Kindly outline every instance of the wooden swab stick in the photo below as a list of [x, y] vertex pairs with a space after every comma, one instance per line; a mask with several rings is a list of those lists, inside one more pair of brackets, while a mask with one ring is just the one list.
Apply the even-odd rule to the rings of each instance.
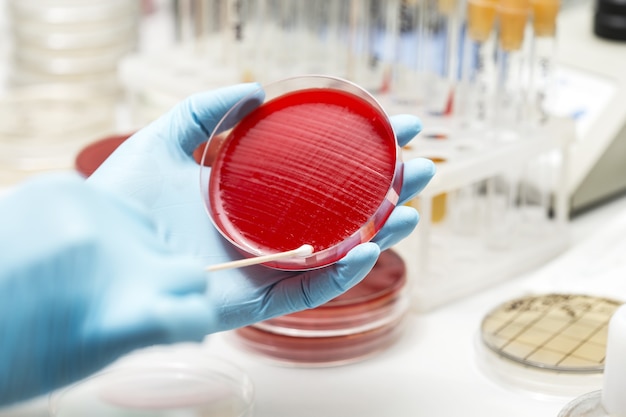
[[215, 271], [227, 269], [237, 268], [259, 264], [285, 258], [296, 257], [305, 257], [311, 255], [314, 249], [311, 245], [306, 244], [293, 250], [267, 255], [261, 256], [229, 262], [208, 266], [204, 269], [207, 271]]

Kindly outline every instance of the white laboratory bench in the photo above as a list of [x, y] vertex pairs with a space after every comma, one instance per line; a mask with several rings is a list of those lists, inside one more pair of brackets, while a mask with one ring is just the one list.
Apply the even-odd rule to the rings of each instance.
[[[364, 361], [344, 366], [321, 368], [306, 368], [279, 366], [244, 352], [234, 346], [227, 333], [210, 336], [206, 343], [207, 353], [235, 364], [249, 374], [255, 387], [255, 417], [342, 417], [349, 416], [372, 417], [457, 416], [466, 415], [486, 417], [518, 416], [553, 417], [571, 400], [580, 394], [574, 392], [550, 394], [512, 383], [503, 383], [493, 378], [479, 359], [478, 334], [482, 319], [490, 309], [503, 302], [531, 291], [537, 278], [541, 273], [541, 268], [525, 275], [443, 306], [427, 313], [414, 313], [409, 316], [403, 336], [390, 348]], [[620, 219], [626, 219], [626, 197], [614, 201], [578, 217], [572, 221], [573, 250], [597, 238], [598, 232]], [[0, 417], [47, 417], [47, 400], [40, 398], [23, 405], [0, 412]], [[567, 265], [556, 260], [556, 268], [566, 273]], [[601, 387], [601, 379], [591, 383]]]

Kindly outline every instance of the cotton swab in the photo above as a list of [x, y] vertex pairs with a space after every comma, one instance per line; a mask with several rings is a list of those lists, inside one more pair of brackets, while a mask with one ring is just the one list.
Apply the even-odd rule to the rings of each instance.
[[277, 253], [229, 262], [208, 266], [204, 270], [212, 272], [226, 269], [239, 268], [247, 266], [255, 265], [281, 259], [293, 257], [305, 257], [311, 255], [314, 249], [312, 245], [306, 244], [296, 249]]

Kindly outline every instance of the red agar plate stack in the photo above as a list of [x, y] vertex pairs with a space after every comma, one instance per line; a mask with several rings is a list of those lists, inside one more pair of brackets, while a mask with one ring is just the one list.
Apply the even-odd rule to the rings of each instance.
[[383, 252], [374, 268], [363, 281], [339, 297], [319, 307], [268, 320], [254, 325], [239, 329], [234, 332], [234, 342], [245, 350], [279, 364], [302, 366], [334, 366], [359, 361], [385, 349], [395, 342], [401, 333], [402, 325], [408, 306], [408, 300], [405, 292], [406, 276], [405, 263], [392, 249]]
[[354, 246], [370, 240], [382, 226], [395, 206], [401, 188], [403, 168], [398, 145], [388, 117], [380, 105], [367, 91], [348, 81], [326, 76], [304, 76], [291, 78], [267, 85], [241, 100], [220, 121], [205, 147], [202, 164], [212, 166], [200, 170], [202, 193], [210, 217], [220, 233], [246, 256], [261, 256], [295, 249], [305, 244], [313, 245], [314, 253], [308, 257], [286, 259], [269, 262], [266, 266], [287, 270], [302, 270], [323, 267], [339, 260]]

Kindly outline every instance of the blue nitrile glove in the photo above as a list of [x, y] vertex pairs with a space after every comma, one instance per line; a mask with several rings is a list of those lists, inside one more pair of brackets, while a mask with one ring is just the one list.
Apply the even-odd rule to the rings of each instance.
[[[254, 83], [234, 86], [191, 96], [155, 122], [135, 134], [119, 147], [88, 180], [92, 184], [130, 198], [150, 211], [155, 219], [161, 237], [180, 252], [192, 255], [208, 265], [239, 259], [241, 255], [215, 229], [205, 210], [200, 191], [199, 178], [199, 167], [192, 157], [192, 152], [205, 141], [225, 113], [242, 98], [258, 89], [260, 85]], [[209, 273], [208, 302], [217, 314], [217, 321], [209, 331], [215, 332], [239, 327], [280, 315], [318, 306], [337, 296], [360, 281], [373, 267], [381, 250], [387, 249], [409, 234], [417, 224], [418, 216], [414, 208], [398, 206], [372, 242], [358, 246], [335, 265], [318, 270], [303, 272], [282, 272], [259, 266]], [[428, 182], [436, 171], [431, 160], [417, 159], [406, 162], [400, 205], [417, 194]], [[400, 145], [404, 145], [420, 132], [421, 123], [415, 116], [403, 115], [391, 118]]]
[[94, 188], [77, 175], [56, 174], [26, 182], [0, 198], [0, 367], [0, 407], [41, 394], [86, 376], [135, 348], [152, 344], [202, 339], [203, 335], [215, 328], [215, 307], [206, 301], [206, 277], [199, 259], [175, 252], [157, 234], [155, 224], [137, 202]]

